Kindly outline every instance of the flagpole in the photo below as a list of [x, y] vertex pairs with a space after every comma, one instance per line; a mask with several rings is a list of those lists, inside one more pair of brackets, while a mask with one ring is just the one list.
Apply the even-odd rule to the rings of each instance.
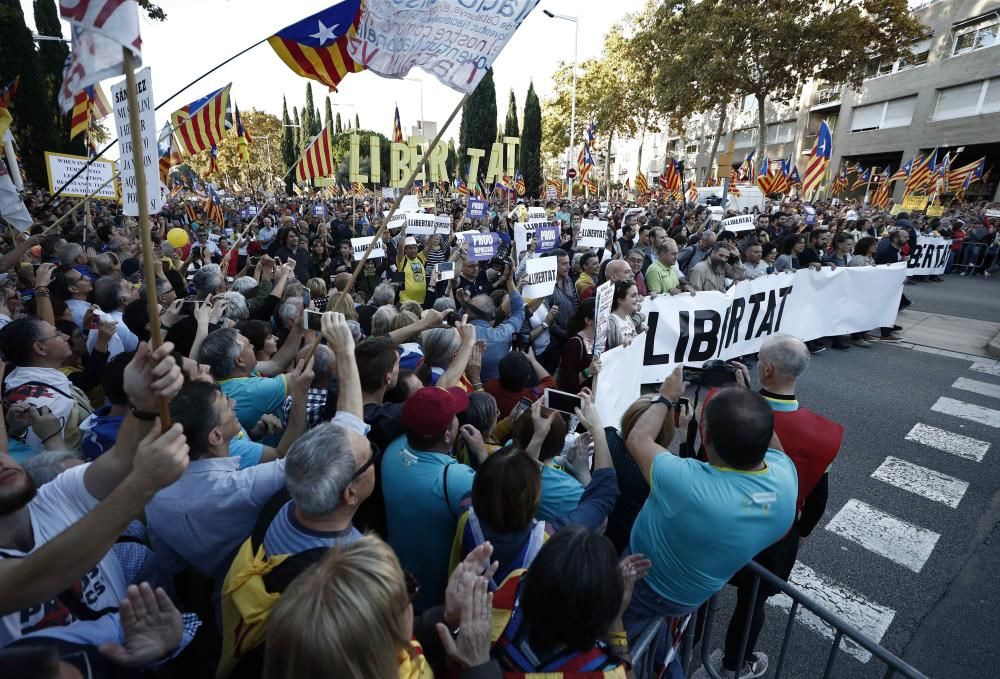
[[333, 310], [337, 310], [350, 299], [349, 292], [360, 274], [365, 264], [392, 218], [398, 209], [403, 198], [412, 186], [423, 166], [429, 166], [429, 161], [431, 154], [468, 99], [470, 94], [466, 92], [460, 100], [425, 152], [422, 162], [414, 166], [405, 185], [398, 193], [390, 208], [389, 213], [384, 218], [380, 227], [372, 238], [368, 248], [357, 265], [349, 281], [335, 303]]
[[[139, 228], [142, 245], [143, 275], [146, 291], [147, 308], [151, 338], [151, 348], [156, 350], [162, 343], [157, 296], [157, 283], [153, 257], [153, 250], [145, 171], [142, 155], [143, 145], [132, 53], [128, 47], [124, 47], [123, 52], [129, 113], [130, 128], [139, 215]], [[161, 429], [165, 430], [171, 426], [169, 405], [166, 399], [160, 398], [160, 417]]]
[[99, 193], [106, 187], [112, 183], [119, 175], [113, 175], [93, 192], [87, 196], [80, 202], [70, 207], [68, 211], [54, 222], [43, 230], [40, 235], [45, 235], [61, 224], [73, 214], [79, 207], [86, 205]]

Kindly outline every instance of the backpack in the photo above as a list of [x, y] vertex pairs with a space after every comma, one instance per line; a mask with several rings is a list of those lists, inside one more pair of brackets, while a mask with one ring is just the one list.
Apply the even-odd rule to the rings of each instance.
[[329, 550], [325, 548], [316, 548], [295, 554], [264, 555], [263, 541], [270, 524], [290, 499], [287, 489], [282, 489], [271, 498], [261, 512], [251, 535], [241, 546], [225, 578], [222, 589], [222, 651], [216, 675], [219, 679], [226, 677], [259, 677], [263, 664], [267, 623], [271, 609], [287, 586], [299, 575], [322, 558]]

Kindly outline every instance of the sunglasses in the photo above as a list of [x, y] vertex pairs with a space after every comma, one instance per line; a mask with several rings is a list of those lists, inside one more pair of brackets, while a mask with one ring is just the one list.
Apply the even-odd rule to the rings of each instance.
[[353, 475], [351, 479], [352, 482], [362, 476], [368, 469], [372, 467], [376, 459], [378, 450], [374, 444], [371, 444], [372, 453], [367, 462], [364, 463]]

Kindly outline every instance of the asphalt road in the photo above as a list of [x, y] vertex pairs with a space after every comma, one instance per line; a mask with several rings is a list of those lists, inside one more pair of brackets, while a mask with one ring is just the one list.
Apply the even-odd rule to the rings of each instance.
[[913, 303], [912, 310], [1000, 323], [1000, 277], [985, 279], [981, 276], [971, 277], [952, 274], [943, 277], [945, 281], [940, 283], [928, 282], [916, 283], [904, 286], [904, 292]]
[[[993, 374], [972, 369], [973, 363], [886, 345], [840, 352], [829, 350], [815, 357], [799, 386], [800, 403], [846, 426], [844, 445], [833, 465], [827, 511], [812, 535], [802, 543], [793, 579], [839, 608], [839, 612], [930, 677], [974, 679], [1000, 676], [1000, 586], [995, 572], [1000, 560], [1000, 380], [1000, 368], [993, 368]], [[817, 622], [798, 619], [793, 629], [783, 678], [821, 678], [833, 642], [817, 632]], [[997, 315], [997, 281], [961, 281], [911, 286], [916, 308], [931, 309], [960, 287], [965, 299], [961, 312]], [[849, 653], [840, 653], [831, 676], [855, 679], [885, 676], [884, 665], [852, 646]], [[788, 614], [772, 600], [757, 649], [770, 655], [772, 677]], [[725, 588], [720, 619], [713, 627], [714, 648], [720, 647], [734, 599], [734, 589]], [[947, 313], [956, 314], [954, 299]]]

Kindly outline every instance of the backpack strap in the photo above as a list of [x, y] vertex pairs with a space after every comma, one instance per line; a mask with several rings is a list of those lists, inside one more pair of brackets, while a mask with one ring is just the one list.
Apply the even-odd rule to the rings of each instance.
[[275, 493], [265, 505], [258, 516], [256, 523], [250, 537], [251, 541], [252, 551], [255, 555], [262, 544], [267, 531], [270, 525], [278, 513], [291, 498], [287, 488], [283, 487]]

